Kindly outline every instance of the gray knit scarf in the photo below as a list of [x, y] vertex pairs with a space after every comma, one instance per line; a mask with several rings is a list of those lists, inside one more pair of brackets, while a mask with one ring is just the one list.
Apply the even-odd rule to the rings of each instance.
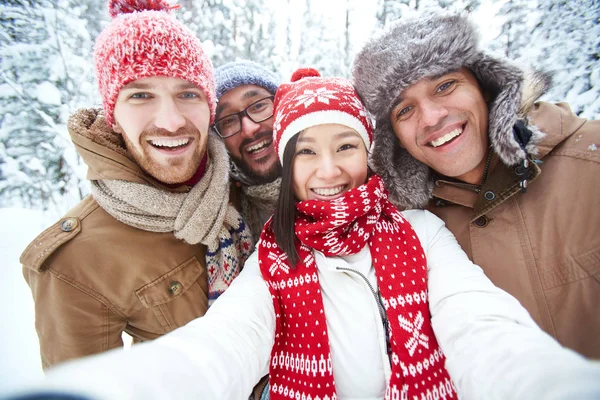
[[221, 141], [209, 135], [208, 146], [210, 161], [204, 176], [188, 193], [173, 193], [147, 185], [119, 180], [103, 180], [91, 181], [92, 195], [102, 208], [119, 221], [136, 228], [153, 232], [173, 232], [175, 237], [193, 245], [200, 243], [207, 246], [206, 257], [206, 267], [209, 278], [209, 305], [227, 288], [239, 273], [252, 247], [252, 239], [248, 228], [235, 208], [229, 204], [229, 165], [227, 152]]
[[280, 189], [281, 178], [277, 178], [275, 181], [265, 184], [249, 186], [242, 185], [241, 207], [244, 218], [250, 228], [254, 242], [257, 243], [263, 228], [264, 224], [274, 212]]
[[241, 211], [243, 216], [251, 231], [254, 243], [258, 242], [265, 223], [274, 212], [279, 194], [281, 183], [281, 177], [278, 178], [271, 182], [263, 184], [258, 184], [241, 170], [233, 160], [230, 160], [230, 176], [236, 181], [240, 183], [242, 191], [241, 200]]

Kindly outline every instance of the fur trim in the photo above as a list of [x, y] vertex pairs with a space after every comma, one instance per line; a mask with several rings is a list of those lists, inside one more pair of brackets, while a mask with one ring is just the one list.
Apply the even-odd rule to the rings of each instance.
[[[476, 77], [484, 93], [490, 95], [488, 129], [491, 145], [502, 161], [508, 165], [516, 165], [527, 157], [527, 153], [522, 149], [513, 134], [513, 127], [517, 120], [520, 110], [528, 110], [527, 106], [521, 107], [522, 99], [530, 105], [548, 85], [548, 77], [538, 73], [532, 75], [531, 85], [524, 85], [524, 72], [509, 62], [492, 57], [478, 50], [478, 36], [474, 26], [465, 16], [433, 14], [416, 19], [403, 21], [390, 29], [381, 36], [370, 41], [358, 54], [353, 65], [353, 80], [359, 94], [368, 109], [376, 119], [374, 146], [371, 161], [373, 170], [385, 179], [392, 201], [403, 208], [419, 208], [425, 206], [431, 197], [433, 188], [432, 172], [429, 167], [416, 160], [400, 146], [391, 126], [390, 115], [393, 103], [403, 91], [422, 78], [442, 75], [464, 67], [468, 68]], [[534, 134], [526, 148], [533, 154], [542, 134], [533, 128]]]
[[116, 133], [108, 126], [104, 117], [103, 110], [98, 108], [90, 108], [88, 109], [79, 109], [69, 117], [67, 125], [71, 135], [79, 135], [88, 139], [93, 142], [111, 150], [122, 156], [132, 159], [127, 150], [123, 139], [121, 135]]

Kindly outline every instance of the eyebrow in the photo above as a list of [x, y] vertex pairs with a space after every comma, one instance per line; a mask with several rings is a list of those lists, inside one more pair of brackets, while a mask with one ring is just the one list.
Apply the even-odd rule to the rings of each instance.
[[[355, 137], [359, 139], [360, 139], [360, 135], [356, 132], [352, 130], [348, 130], [348, 131], [339, 132], [334, 135], [334, 139], [342, 139], [350, 137]], [[298, 137], [298, 142], [307, 142], [314, 143], [315, 139], [313, 138], [300, 135], [299, 139]]]
[[[146, 90], [151, 89], [155, 87], [156, 86], [151, 84], [134, 81], [125, 85], [122, 89], [139, 89]], [[196, 85], [190, 82], [186, 81], [177, 85], [176, 88], [177, 90], [192, 89], [198, 89], [200, 88]]]
[[[429, 81], [434, 81], [439, 79], [446, 75], [447, 75], [458, 72], [461, 68], [457, 68], [452, 70], [446, 71], [430, 76], [423, 78]], [[392, 110], [406, 99], [400, 95], [402, 94], [400, 94], [392, 103], [390, 110]]]
[[[272, 95], [269, 93], [267, 94], [262, 92], [261, 90], [255, 89], [251, 89], [247, 91], [246, 91], [241, 98], [241, 100], [246, 100], [250, 98], [256, 97], [264, 94], [266, 96]], [[228, 102], [222, 102], [217, 105], [216, 112], [218, 116], [223, 110], [227, 108], [231, 104]]]

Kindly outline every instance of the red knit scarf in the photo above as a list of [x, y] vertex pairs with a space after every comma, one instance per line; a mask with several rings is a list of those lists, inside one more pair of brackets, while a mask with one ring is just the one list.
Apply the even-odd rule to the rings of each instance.
[[457, 398], [454, 387], [445, 368], [445, 359], [432, 331], [427, 296], [427, 264], [423, 250], [414, 231], [395, 206], [387, 200], [388, 196], [380, 177], [372, 176], [367, 183], [330, 202], [313, 200], [300, 202], [296, 205], [299, 212], [295, 225], [296, 235], [301, 243], [298, 248], [301, 261], [294, 270], [288, 265], [287, 257], [277, 245], [269, 223], [262, 234], [258, 248], [260, 269], [272, 295], [276, 317], [275, 343], [272, 349], [270, 371], [271, 399], [337, 399], [325, 314], [315, 260], [311, 249], [317, 249], [329, 257], [356, 254], [368, 243], [389, 324], [391, 347], [391, 378], [385, 394], [386, 399], [438, 398], [443, 399]]

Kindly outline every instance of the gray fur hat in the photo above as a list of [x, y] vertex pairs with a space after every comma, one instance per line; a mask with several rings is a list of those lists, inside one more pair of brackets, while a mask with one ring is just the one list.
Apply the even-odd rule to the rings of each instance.
[[275, 94], [279, 85], [279, 80], [276, 75], [259, 64], [248, 60], [242, 60], [240, 61], [230, 62], [215, 69], [216, 94], [218, 99], [226, 92], [238, 86], [251, 84], [266, 88], [270, 93]]
[[429, 167], [415, 159], [401, 147], [392, 129], [390, 118], [391, 106], [402, 91], [423, 78], [437, 76], [466, 67], [474, 74], [484, 92], [490, 95], [488, 129], [491, 145], [506, 165], [515, 165], [527, 157], [527, 152], [535, 153], [535, 143], [539, 140], [539, 135], [531, 139], [525, 151], [513, 136], [513, 126], [517, 120], [521, 103], [524, 74], [522, 70], [505, 61], [490, 56], [478, 49], [478, 35], [472, 23], [463, 15], [443, 15], [430, 12], [418, 18], [403, 20], [386, 31], [381, 36], [371, 39], [357, 55], [353, 65], [353, 80], [357, 91], [369, 111], [376, 119], [375, 137], [371, 160], [372, 167], [386, 182], [392, 201], [404, 208], [416, 208], [425, 206], [432, 195], [433, 185], [432, 172]]

